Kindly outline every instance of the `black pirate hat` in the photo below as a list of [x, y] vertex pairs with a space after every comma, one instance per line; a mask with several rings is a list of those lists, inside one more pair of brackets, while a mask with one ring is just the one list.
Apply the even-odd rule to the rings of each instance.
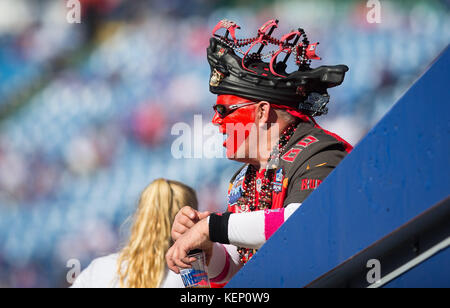
[[[298, 109], [311, 116], [318, 116], [327, 113], [327, 104], [329, 100], [327, 89], [341, 84], [348, 69], [346, 65], [322, 66], [312, 69], [310, 65], [311, 61], [320, 59], [315, 53], [318, 43], [310, 44], [302, 28], [291, 32], [278, 39], [270, 36], [278, 24], [278, 20], [270, 20], [259, 29], [256, 37], [248, 39], [236, 39], [235, 30], [241, 28], [234, 23], [223, 19], [215, 28], [207, 51], [208, 61], [211, 67], [210, 86], [210, 91], [215, 94], [228, 94], [240, 96], [252, 100], [263, 100], [275, 104], [279, 104]], [[286, 72], [286, 62], [291, 54], [294, 54], [298, 70], [290, 73]], [[260, 52], [267, 44], [278, 45], [279, 49], [264, 55]], [[220, 36], [215, 33], [222, 28], [226, 29], [225, 35]], [[251, 53], [253, 47], [260, 45], [259, 51]], [[282, 54], [286, 56], [280, 62], [278, 58]], [[241, 48], [248, 47], [244, 52]], [[270, 58], [269, 62], [263, 61]]]

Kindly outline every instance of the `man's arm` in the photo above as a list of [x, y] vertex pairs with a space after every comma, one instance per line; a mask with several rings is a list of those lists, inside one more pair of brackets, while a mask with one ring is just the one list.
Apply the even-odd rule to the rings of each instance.
[[231, 244], [242, 247], [259, 249], [267, 240], [301, 204], [311, 192], [315, 190], [329, 174], [335, 168], [345, 155], [344, 151], [338, 150], [329, 150], [318, 153], [302, 164], [294, 175], [289, 181], [288, 193], [284, 203], [287, 207], [276, 210], [269, 210], [235, 214], [227, 213], [220, 215], [214, 214], [197, 224], [180, 238], [171, 249], [172, 250], [168, 257], [168, 266], [176, 272], [178, 271], [175, 265], [182, 267], [186, 267], [190, 263], [186, 256], [189, 251], [207, 243], [216, 242], [224, 244]]
[[211, 241], [242, 247], [259, 249], [285, 221], [300, 207], [301, 203], [292, 203], [285, 208], [244, 213], [221, 215], [213, 214], [208, 218], [209, 234]]
[[240, 261], [240, 257], [237, 251], [237, 247], [232, 245], [225, 245], [218, 243], [214, 243], [213, 246], [211, 259], [208, 265], [208, 275], [211, 282], [216, 283], [222, 283], [227, 282], [241, 269], [243, 265]]
[[301, 204], [309, 195], [313, 191], [322, 183], [329, 174], [340, 162], [345, 157], [346, 153], [341, 149], [330, 148], [316, 154], [309, 159], [300, 166], [289, 181], [287, 196], [284, 202], [285, 208], [274, 210], [259, 211], [235, 214], [227, 213], [220, 215], [213, 214], [209, 218], [209, 234], [212, 241], [248, 248], [259, 249], [268, 239]]
[[[290, 216], [301, 204], [292, 204], [285, 208], [274, 210], [269, 210], [235, 214], [227, 213], [223, 215], [214, 214], [196, 224], [179, 238], [169, 250], [165, 257], [169, 268], [176, 273], [179, 273], [179, 268], [191, 268], [190, 264], [196, 259], [186, 257], [190, 251], [196, 249], [212, 250], [211, 264], [217, 262], [218, 251], [221, 252], [217, 245], [212, 243], [230, 244], [234, 246], [242, 246], [248, 248], [260, 248], [266, 241]], [[233, 266], [232, 272], [235, 272], [240, 268], [237, 266]], [[223, 259], [219, 259], [221, 263], [227, 263]], [[233, 263], [237, 265], [237, 256]], [[227, 252], [231, 256], [234, 254]], [[214, 276], [216, 273], [210, 273]]]

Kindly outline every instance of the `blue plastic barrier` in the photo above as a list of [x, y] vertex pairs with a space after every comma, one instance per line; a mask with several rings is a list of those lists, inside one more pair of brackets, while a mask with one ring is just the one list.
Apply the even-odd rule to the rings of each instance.
[[[351, 264], [354, 257], [434, 206], [449, 196], [450, 188], [450, 155], [449, 146], [450, 120], [450, 93], [449, 89], [450, 51], [448, 47], [423, 75], [318, 188], [229, 283], [226, 287], [305, 287], [346, 264]], [[398, 286], [421, 285], [420, 277], [426, 274], [420, 267], [440, 266], [439, 271], [446, 281], [437, 279], [434, 286], [450, 282], [450, 268], [447, 263], [439, 266], [442, 256], [448, 256], [448, 249], [412, 271], [401, 276], [402, 282]], [[385, 286], [395, 286], [395, 280]], [[370, 269], [360, 269], [366, 272]], [[416, 251], [421, 252], [416, 246]]]

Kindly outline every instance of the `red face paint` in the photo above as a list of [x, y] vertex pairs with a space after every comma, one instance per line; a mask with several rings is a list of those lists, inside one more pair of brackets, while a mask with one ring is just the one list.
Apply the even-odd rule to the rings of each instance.
[[[246, 150], [240, 148], [245, 145], [245, 141], [248, 137], [251, 129], [255, 122], [255, 105], [244, 106], [233, 111], [223, 118], [219, 116], [217, 111], [212, 119], [212, 123], [218, 126], [220, 133], [225, 133], [228, 137], [223, 144], [226, 149], [227, 158], [245, 158], [245, 153], [241, 152]], [[219, 95], [216, 104], [219, 104], [229, 106], [249, 102], [249, 100], [237, 96], [229, 95]], [[238, 154], [238, 150], [240, 150]]]

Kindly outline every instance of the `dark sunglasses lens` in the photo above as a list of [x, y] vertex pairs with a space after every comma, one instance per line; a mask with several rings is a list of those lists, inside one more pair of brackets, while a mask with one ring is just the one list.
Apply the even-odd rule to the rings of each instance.
[[227, 108], [223, 105], [216, 105], [215, 104], [214, 109], [220, 116], [226, 116], [227, 112]]

